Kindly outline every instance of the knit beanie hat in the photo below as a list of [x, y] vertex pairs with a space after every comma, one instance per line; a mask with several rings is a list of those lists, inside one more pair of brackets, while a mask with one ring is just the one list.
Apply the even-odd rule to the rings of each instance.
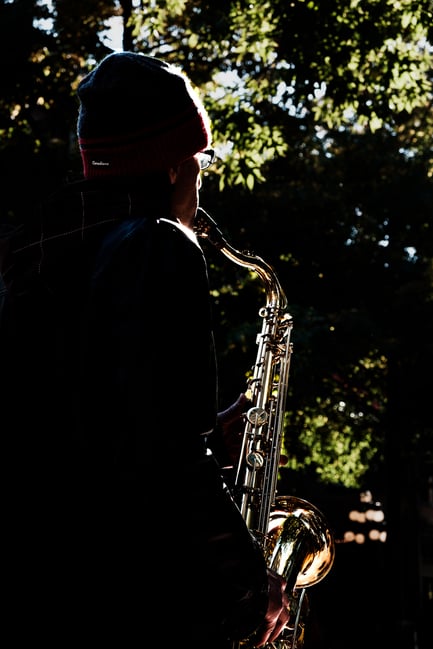
[[210, 122], [204, 107], [187, 77], [176, 67], [156, 58], [133, 52], [114, 52], [103, 59], [80, 83], [77, 91], [80, 102], [77, 133], [85, 178], [120, 176], [139, 176], [148, 172], [167, 170], [209, 147], [211, 141]]

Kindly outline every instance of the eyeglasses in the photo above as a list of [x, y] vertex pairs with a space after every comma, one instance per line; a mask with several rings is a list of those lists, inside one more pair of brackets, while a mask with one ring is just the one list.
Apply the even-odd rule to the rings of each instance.
[[197, 156], [200, 166], [200, 170], [204, 170], [208, 168], [215, 162], [216, 158], [214, 149], [206, 149], [206, 150], [198, 153]]

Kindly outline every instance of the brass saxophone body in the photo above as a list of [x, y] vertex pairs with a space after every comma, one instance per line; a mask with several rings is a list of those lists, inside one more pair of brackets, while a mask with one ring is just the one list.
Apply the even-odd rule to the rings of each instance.
[[[257, 356], [245, 391], [252, 405], [247, 412], [240, 456], [234, 479], [233, 494], [248, 527], [262, 548], [268, 567], [285, 578], [290, 602], [290, 620], [278, 640], [266, 645], [267, 649], [293, 649], [302, 647], [304, 640], [305, 622], [308, 606], [305, 589], [323, 579], [331, 569], [334, 560], [335, 548], [333, 536], [322, 513], [312, 504], [297, 497], [276, 495], [280, 462], [285, 408], [288, 388], [290, 361], [293, 350], [291, 339], [293, 320], [287, 309], [287, 299], [273, 268], [258, 256], [238, 251], [229, 244], [215, 222], [202, 208], [198, 208], [195, 226], [197, 236], [207, 240], [233, 262], [256, 272], [264, 283], [267, 303], [258, 311], [263, 323], [257, 338]], [[253, 649], [253, 638], [234, 644], [240, 649]]]

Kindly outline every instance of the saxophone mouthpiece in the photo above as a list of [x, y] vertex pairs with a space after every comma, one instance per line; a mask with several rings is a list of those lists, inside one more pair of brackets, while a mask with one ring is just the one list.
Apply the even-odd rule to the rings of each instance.
[[193, 228], [195, 233], [199, 238], [208, 239], [211, 244], [218, 248], [222, 248], [227, 243], [224, 238], [223, 234], [214, 220], [202, 207], [198, 207], [197, 210]]

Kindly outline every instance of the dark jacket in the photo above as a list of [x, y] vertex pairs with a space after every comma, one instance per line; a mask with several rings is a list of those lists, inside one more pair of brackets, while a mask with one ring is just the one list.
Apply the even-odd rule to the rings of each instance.
[[240, 638], [254, 631], [263, 619], [267, 604], [266, 566], [261, 551], [247, 529], [224, 484], [217, 463], [206, 447], [206, 434], [215, 427], [217, 400], [216, 368], [206, 262], [201, 247], [167, 216], [166, 206], [153, 203], [131, 187], [100, 187], [84, 183], [53, 202], [35, 232], [20, 231], [12, 242], [4, 273], [6, 298], [2, 314], [0, 335], [3, 457], [9, 493], [10, 541], [19, 578], [10, 584], [23, 607], [26, 602], [41, 639], [91, 637], [98, 641], [135, 641], [162, 619], [170, 628], [155, 627], [155, 638], [189, 636], [189, 647], [226, 647], [230, 638]]

